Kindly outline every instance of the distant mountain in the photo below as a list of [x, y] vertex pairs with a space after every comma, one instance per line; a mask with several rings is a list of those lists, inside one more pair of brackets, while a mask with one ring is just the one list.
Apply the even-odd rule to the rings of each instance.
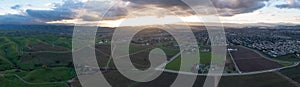
[[58, 25], [15, 25], [9, 24], [11, 25], [0, 25], [0, 29], [3, 29], [1, 30], [6, 29], [12, 30], [15, 29], [71, 29], [75, 28], [72, 26]]

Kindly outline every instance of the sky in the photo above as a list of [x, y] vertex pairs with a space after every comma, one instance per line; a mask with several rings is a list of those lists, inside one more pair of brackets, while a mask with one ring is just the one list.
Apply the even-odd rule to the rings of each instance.
[[[0, 0], [0, 24], [68, 24], [72, 25], [76, 24], [91, 25], [96, 25], [109, 27], [126, 26], [137, 26], [161, 24], [195, 23], [207, 22], [197, 17], [207, 17], [211, 16], [218, 17], [221, 23], [244, 24], [263, 24], [261, 23], [278, 25], [283, 24], [293, 24], [297, 25], [300, 24], [300, 0], [209, 0], [191, 0], [187, 0], [193, 2], [193, 9], [182, 1], [180, 0], [34, 0], [36, 1], [28, 0]], [[201, 13], [195, 13], [196, 8]], [[215, 9], [217, 13], [213, 12]]]

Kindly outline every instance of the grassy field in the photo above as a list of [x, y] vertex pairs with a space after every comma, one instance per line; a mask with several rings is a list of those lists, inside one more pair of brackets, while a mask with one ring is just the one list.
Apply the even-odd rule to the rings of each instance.
[[280, 56], [276, 58], [273, 59], [279, 60], [293, 62], [299, 62], [300, 61], [300, 57], [299, 59], [295, 54], [289, 54], [284, 56]]
[[[66, 59], [61, 57], [56, 57], [56, 55], [58, 54], [52, 53], [43, 53], [39, 54], [31, 53], [24, 53], [31, 47], [32, 50], [35, 51], [43, 51], [43, 50], [47, 51], [51, 51], [51, 49], [70, 49], [71, 47], [71, 40], [67, 39], [69, 38], [61, 37], [56, 37], [52, 36], [46, 37], [11, 37], [1, 36], [0, 39], [0, 66], [4, 66], [0, 68], [5, 68], [13, 66], [18, 66], [23, 65], [20, 63], [23, 63], [22, 58], [28, 59], [28, 55], [31, 55], [31, 57], [35, 57], [35, 58], [28, 60], [26, 61], [28, 61], [35, 64], [40, 64], [44, 63], [46, 64], [50, 63], [46, 61], [50, 61], [49, 60], [55, 61], [59, 61], [60, 63], [64, 63], [62, 60]], [[41, 60], [41, 57], [43, 57], [44, 58], [46, 62], [45, 62], [36, 63], [36, 60]], [[56, 58], [50, 58], [50, 59], [47, 57], [54, 57]], [[69, 55], [61, 54], [65, 56], [64, 57]], [[52, 47], [52, 45], [55, 45], [55, 47]], [[70, 60], [70, 58], [67, 59]], [[11, 66], [8, 65], [11, 64]], [[43, 55], [45, 56], [41, 56], [42, 55]]]
[[[0, 83], [6, 83], [4, 84], [0, 84], [0, 87], [57, 87], [65, 87], [65, 84], [43, 85], [30, 85], [23, 82], [15, 76], [10, 76], [11, 74], [16, 74], [25, 80], [29, 82], [51, 82], [66, 81], [76, 76], [73, 68], [67, 67], [71, 62], [72, 64], [71, 53], [54, 53], [67, 49], [67, 52], [71, 47], [71, 39], [64, 37], [49, 36], [41, 37], [32, 36], [24, 37], [17, 37], [19, 36], [14, 37], [0, 36], [0, 74], [8, 74], [9, 76], [1, 77], [0, 79]], [[42, 68], [42, 64], [50, 68], [46, 69]], [[40, 51], [54, 51], [52, 52], [38, 52]], [[33, 51], [35, 52], [30, 53], [29, 50]], [[51, 67], [55, 65], [57, 67]]]
[[34, 83], [52, 82], [54, 82], [66, 81], [76, 76], [75, 70], [73, 68], [63, 67], [53, 67], [55, 68], [51, 68], [43, 69], [45, 68], [40, 68], [30, 71], [26, 71], [13, 69], [11, 70], [1, 71], [0, 74], [6, 74], [10, 75], [11, 74], [15, 74], [21, 77], [26, 81]]
[[[179, 70], [180, 68], [181, 59], [180, 56], [178, 57], [171, 62], [167, 64], [165, 68], [171, 70]], [[200, 63], [202, 64], [209, 65], [211, 61], [211, 53], [209, 52], [200, 52]]]
[[[2, 77], [0, 78], [0, 82], [3, 83], [7, 83], [5, 84], [0, 84], [0, 87], [42, 87], [40, 86], [45, 87], [66, 87], [66, 85], [65, 84], [61, 84], [45, 85], [40, 85], [24, 83], [24, 82], [12, 74], [15, 74], [19, 76], [26, 81], [30, 83], [38, 83], [57, 82], [64, 82], [76, 76], [75, 72], [73, 68], [61, 67], [56, 67], [54, 68], [43, 69], [43, 68], [36, 69], [32, 71], [25, 71], [13, 69], [11, 70], [1, 71], [0, 74], [6, 74], [9, 76]], [[16, 82], [15, 83], [15, 84], [12, 83]]]
[[37, 69], [30, 72], [25, 76], [23, 77], [26, 81], [38, 83], [41, 82], [57, 82], [70, 80], [72, 78], [76, 76], [75, 71], [75, 70], [71, 68], [61, 67], [55, 67], [57, 68], [41, 69]]
[[[40, 65], [45, 64], [50, 66], [61, 65], [68, 65], [71, 61], [72, 63], [72, 54], [70, 53], [27, 53], [22, 56], [20, 61], [20, 65], [27, 65], [25, 64], [29, 65], [27, 64], [34, 65]], [[23, 67], [21, 66], [21, 68], [25, 68], [27, 67]]]
[[0, 87], [68, 87], [64, 84], [27, 84], [17, 78], [18, 77], [12, 76], [9, 76], [5, 77], [1, 77], [0, 80]]

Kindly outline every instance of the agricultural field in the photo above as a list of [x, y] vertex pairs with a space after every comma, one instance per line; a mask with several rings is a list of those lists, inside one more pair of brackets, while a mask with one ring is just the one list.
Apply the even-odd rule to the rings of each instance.
[[[270, 73], [266, 73], [250, 75], [232, 76], [223, 76], [221, 79], [219, 85], [218, 83], [218, 87], [298, 87], [284, 78], [273, 72]], [[143, 83], [132, 83], [137, 87], [164, 87], [169, 86], [173, 83], [176, 78], [177, 74], [164, 72], [161, 76], [154, 80], [149, 82]], [[198, 76], [193, 86], [195, 87], [199, 87], [203, 86], [204, 82], [207, 77], [205, 76]], [[164, 83], [161, 83], [162, 82]]]
[[[181, 59], [179, 55], [178, 57], [173, 60], [166, 65], [165, 68], [165, 69], [170, 70], [174, 70], [178, 71], [180, 68]], [[210, 66], [211, 60], [211, 52], [200, 52], [200, 64], [207, 66]], [[224, 70], [226, 74], [227, 73], [232, 73], [236, 72], [234, 66], [235, 65], [231, 62], [233, 61], [231, 60], [229, 55], [227, 55], [225, 66]], [[204, 72], [207, 73], [207, 71]]]
[[288, 80], [283, 77], [279, 75], [274, 72], [269, 72], [271, 73], [266, 73], [250, 75], [232, 76], [226, 76], [222, 77], [220, 82], [219, 85], [221, 87], [297, 87], [297, 86]]
[[[129, 55], [126, 55], [130, 57], [132, 63], [138, 68], [145, 68], [149, 67], [150, 63], [148, 58], [150, 57], [148, 56], [151, 50], [155, 48], [161, 48], [165, 53], [168, 59], [169, 59], [175, 55], [179, 52], [179, 50], [171, 48], [158, 46], [143, 46], [135, 44], [131, 44], [129, 48]], [[96, 55], [98, 62], [99, 66], [103, 67], [107, 66], [114, 67], [113, 61], [112, 61], [109, 62], [110, 58], [111, 50], [110, 45], [96, 45]], [[125, 54], [124, 56], [126, 56]], [[108, 61], [109, 63], [108, 65]]]
[[[219, 86], [220, 87], [286, 87], [297, 87], [297, 86], [285, 78], [279, 75], [275, 72], [271, 72], [269, 73], [265, 73], [249, 75], [226, 76], [223, 76], [220, 81]], [[115, 71], [112, 71], [104, 73], [104, 75], [109, 83], [113, 86], [127, 86], [129, 85], [131, 87], [166, 87], [171, 85], [175, 80], [178, 74], [175, 73], [163, 72], [159, 77], [152, 81], [148, 82], [143, 82], [143, 83], [132, 81], [121, 75], [119, 72]], [[197, 76], [197, 80], [195, 81], [194, 86], [195, 87], [203, 86], [204, 80], [208, 77], [204, 76]], [[72, 84], [76, 87], [80, 87], [78, 80], [73, 83]]]
[[277, 68], [284, 67], [280, 63], [267, 59], [255, 52], [251, 50], [247, 49], [243, 47], [235, 46], [228, 47], [232, 49], [237, 49], [237, 51], [231, 51], [231, 54], [233, 58], [241, 72], [248, 72], [259, 71], [272, 69]]
[[281, 56], [274, 58], [273, 59], [285, 61], [294, 62], [299, 62], [300, 60], [299, 56], [298, 58], [295, 54], [289, 54], [287, 55]]
[[297, 82], [300, 82], [300, 72], [299, 74], [300, 70], [300, 66], [298, 64], [298, 66], [286, 69], [281, 70], [280, 72], [284, 75], [285, 75], [290, 78]]

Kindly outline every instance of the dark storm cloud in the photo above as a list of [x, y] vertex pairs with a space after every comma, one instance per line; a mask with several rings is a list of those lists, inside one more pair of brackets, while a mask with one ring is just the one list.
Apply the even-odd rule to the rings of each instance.
[[61, 10], [27, 10], [26, 13], [32, 17], [37, 18], [43, 20], [52, 21], [66, 19], [72, 19], [75, 13], [71, 11], [65, 10], [67, 11]]
[[20, 9], [21, 7], [21, 5], [14, 5], [16, 6], [12, 6], [11, 9]]
[[[41, 10], [27, 9], [24, 13], [20, 14], [11, 14], [1, 15], [0, 18], [0, 24], [44, 24], [45, 22], [61, 20], [66, 19], [71, 19], [75, 17], [77, 13], [72, 10], [77, 9], [83, 7], [84, 3], [71, 0], [64, 0], [66, 1], [62, 4], [55, 4], [55, 7], [51, 10]], [[23, 6], [20, 5], [14, 5], [16, 6], [12, 6], [11, 9], [18, 10]], [[30, 6], [29, 3], [28, 6]]]
[[287, 4], [284, 4], [276, 5], [276, 7], [281, 8], [293, 8], [300, 9], [300, 0], [287, 0], [287, 2], [286, 0]]
[[128, 10], [129, 8], [123, 5], [125, 5], [125, 2], [118, 2], [116, 3], [117, 5], [112, 6], [112, 2], [114, 1], [87, 1], [89, 2], [85, 2], [85, 6], [81, 10], [85, 11], [83, 12], [78, 11], [80, 12], [78, 13], [82, 15], [79, 15], [80, 19], [84, 20], [85, 21], [99, 21], [103, 16], [103, 19], [111, 19], [109, 20], [119, 19], [124, 17], [127, 16], [128, 12], [127, 8]]
[[[112, 19], [110, 20], [118, 19], [126, 17], [130, 13], [136, 9], [145, 9], [143, 10], [139, 10], [135, 13], [137, 17], [138, 15], [144, 16], [150, 14], [159, 16], [168, 15], [174, 15], [172, 14], [165, 14], [167, 13], [156, 11], [158, 10], [154, 8], [164, 8], [169, 10], [177, 14], [182, 15], [191, 15], [195, 14], [194, 11], [181, 0], [124, 0], [117, 2], [117, 4], [110, 8], [113, 1], [109, 0], [105, 1], [93, 1], [83, 2], [72, 0], [65, 0], [63, 4], [57, 4], [59, 3], [54, 4], [53, 10], [41, 10], [27, 9], [24, 13], [17, 15], [4, 15], [0, 16], [0, 23], [16, 23], [27, 22], [23, 20], [28, 20], [28, 22], [38, 23], [39, 22], [43, 23], [53, 21], [57, 21], [67, 19], [71, 19], [78, 18], [84, 21], [99, 21], [104, 15], [104, 19]], [[212, 4], [215, 6], [219, 13], [215, 15], [230, 16], [245, 13], [251, 12], [261, 8], [265, 6], [263, 2], [267, 0], [212, 0]], [[203, 9], [212, 8], [206, 0], [191, 0], [195, 6], [199, 9]], [[20, 5], [15, 5], [10, 8], [17, 10], [23, 7]], [[127, 7], [126, 2], [131, 2]], [[108, 12], [107, 9], [111, 9]], [[12, 20], [6, 20], [10, 18]]]
[[[77, 18], [81, 19], [85, 21], [99, 21], [100, 18], [105, 14], [104, 18], [107, 19], [118, 19], [123, 17], [127, 15], [128, 12], [125, 7], [124, 7], [117, 5], [111, 8], [107, 11], [108, 10], [110, 6], [112, 1], [106, 0], [108, 1], [93, 1], [83, 2], [76, 0], [64, 0], [64, 3], [62, 4], [57, 3], [53, 3], [54, 7], [50, 10], [42, 10], [28, 9], [24, 11], [19, 11], [23, 13], [21, 14], [17, 14], [11, 15], [13, 14], [8, 14], [0, 16], [0, 24], [10, 23], [8, 24], [18, 23], [22, 24], [31, 22], [36, 23], [40, 22], [42, 24], [46, 22], [63, 20], [66, 19], [72, 19]], [[20, 10], [22, 6], [20, 5], [15, 5], [10, 8], [16, 10]], [[82, 15], [80, 15], [82, 10], [87, 11]]]
[[71, 19], [75, 17], [76, 13], [72, 11], [74, 10], [72, 9], [77, 9], [83, 7], [83, 3], [79, 2], [75, 2], [70, 0], [67, 1], [63, 3], [65, 4], [60, 5], [56, 5], [56, 7], [52, 10], [26, 10], [26, 13], [30, 16], [34, 18], [37, 18], [43, 20], [49, 21], [53, 21], [65, 19]]
[[148, 4], [156, 5], [158, 7], [167, 8], [174, 7], [178, 7], [184, 9], [190, 8], [188, 6], [180, 0], [122, 0], [125, 1], [129, 1], [136, 4], [143, 5], [150, 5]]
[[[252, 12], [261, 8], [265, 6], [264, 1], [268, 1], [266, 0], [211, 0], [211, 1], [214, 6], [219, 12], [220, 13], [219, 15], [227, 16], [231, 16], [237, 14]], [[180, 8], [182, 8], [177, 10], [183, 10], [181, 11], [188, 10], [192, 10], [181, 0], [123, 0], [125, 1], [129, 1], [136, 4], [143, 5], [154, 5], [158, 7], [165, 8], [169, 9], [175, 7]], [[197, 5], [197, 6], [201, 8], [196, 8], [198, 9], [202, 9], [211, 8], [213, 7], [208, 7], [210, 2], [207, 1], [209, 0], [189, 0], [195, 3], [192, 4]], [[188, 11], [186, 12], [191, 12], [189, 11]]]
[[264, 1], [267, 1], [265, 0], [230, 0], [232, 1], [228, 0], [213, 0], [213, 3], [214, 5], [218, 10], [220, 14], [220, 15], [227, 16], [231, 16], [237, 14], [247, 13], [252, 12], [264, 7], [265, 5]]
[[43, 22], [40, 22], [42, 21], [28, 16], [20, 15], [8, 14], [6, 15], [1, 15], [0, 18], [0, 24], [43, 24]]

